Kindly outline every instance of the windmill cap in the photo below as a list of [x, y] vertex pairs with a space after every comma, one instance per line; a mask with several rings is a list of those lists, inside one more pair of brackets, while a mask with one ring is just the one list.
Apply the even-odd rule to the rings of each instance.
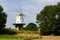
[[17, 16], [25, 16], [25, 15], [21, 13], [17, 13]]

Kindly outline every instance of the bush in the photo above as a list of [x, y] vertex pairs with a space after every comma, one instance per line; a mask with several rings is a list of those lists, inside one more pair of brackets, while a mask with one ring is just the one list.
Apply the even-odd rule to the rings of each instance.
[[33, 23], [29, 23], [25, 28], [25, 30], [35, 31], [39, 30], [38, 29], [37, 25]]
[[43, 30], [40, 30], [40, 35], [51, 35], [52, 33], [52, 31], [48, 31], [47, 29], [47, 31]]
[[11, 35], [17, 34], [17, 32], [7, 29], [0, 29], [0, 34], [4, 34]]

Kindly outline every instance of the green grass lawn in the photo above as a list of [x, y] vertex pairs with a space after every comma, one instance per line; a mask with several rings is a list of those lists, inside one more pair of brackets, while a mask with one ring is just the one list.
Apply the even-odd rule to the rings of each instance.
[[0, 40], [20, 40], [21, 39], [22, 40], [24, 38], [22, 36], [18, 36], [8, 35], [0, 35]]
[[29, 37], [25, 36], [27, 37], [22, 36], [18, 36], [8, 35], [0, 35], [0, 40], [31, 40], [36, 38], [34, 37]]
[[[40, 36], [40, 38], [38, 37], [29, 37], [25, 36], [27, 37], [22, 36], [18, 36], [8, 35], [0, 35], [0, 40], [60, 40], [60, 36]], [[41, 37], [42, 37], [42, 38], [41, 39]]]

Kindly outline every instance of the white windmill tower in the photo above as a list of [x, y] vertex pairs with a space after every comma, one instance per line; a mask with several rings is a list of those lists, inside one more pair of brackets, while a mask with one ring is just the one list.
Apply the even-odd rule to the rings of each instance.
[[23, 26], [24, 24], [25, 26], [24, 19], [23, 17], [26, 15], [22, 14], [22, 9], [20, 13], [19, 10], [16, 16], [16, 20], [14, 24], [12, 25], [15, 25], [16, 30], [20, 30]]

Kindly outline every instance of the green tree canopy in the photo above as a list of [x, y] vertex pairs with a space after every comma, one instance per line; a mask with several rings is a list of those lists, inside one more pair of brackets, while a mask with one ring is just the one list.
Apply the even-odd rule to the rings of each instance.
[[5, 12], [3, 12], [3, 8], [0, 4], [0, 29], [5, 27], [6, 26], [7, 16]]
[[43, 8], [45, 9], [41, 9], [43, 10], [38, 14], [37, 15], [37, 22], [39, 25], [42, 33], [43, 32], [47, 32], [44, 34], [50, 34], [52, 30], [53, 31], [55, 26], [56, 28], [59, 24], [60, 26], [60, 3], [56, 4], [58, 5], [48, 5]]
[[29, 23], [26, 27], [26, 30], [35, 31], [39, 30], [38, 29], [37, 25], [33, 23]]

